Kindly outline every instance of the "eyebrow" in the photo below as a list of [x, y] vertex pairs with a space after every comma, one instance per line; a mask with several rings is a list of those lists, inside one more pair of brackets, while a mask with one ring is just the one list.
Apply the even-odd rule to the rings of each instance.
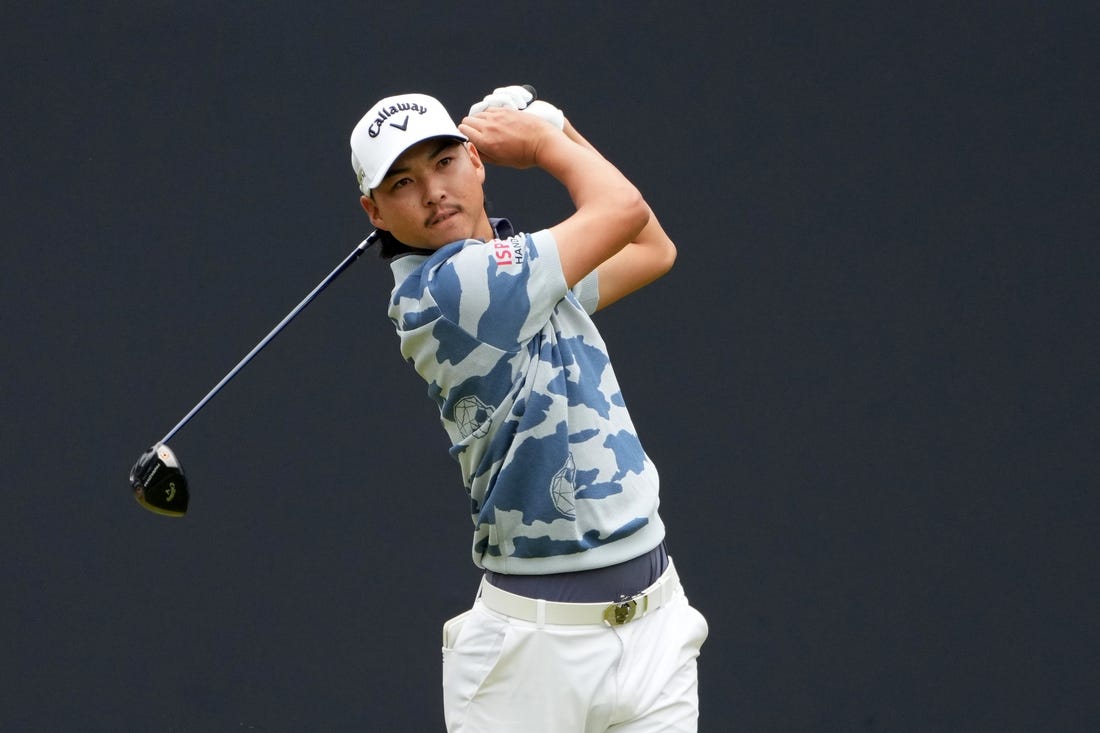
[[[463, 141], [456, 138], [443, 138], [435, 148], [431, 149], [430, 155], [426, 156], [430, 159], [435, 158], [447, 148], [461, 144]], [[405, 165], [399, 166], [394, 164], [384, 176], [383, 181], [395, 175], [409, 171], [409, 166]]]

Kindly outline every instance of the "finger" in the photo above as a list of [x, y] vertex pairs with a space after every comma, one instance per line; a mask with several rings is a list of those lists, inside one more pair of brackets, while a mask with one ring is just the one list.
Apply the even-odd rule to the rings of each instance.
[[458, 128], [461, 133], [472, 139], [480, 137], [484, 128], [484, 121], [476, 117], [466, 117], [463, 121], [459, 123]]
[[486, 96], [483, 100], [471, 106], [469, 114], [473, 115], [494, 107], [507, 107], [516, 109], [511, 98], [504, 95], [491, 94]]
[[492, 107], [503, 107], [517, 110], [522, 108], [526, 105], [517, 95], [506, 93], [498, 90], [492, 94], [488, 95], [481, 101], [471, 106], [470, 113], [472, 115]]
[[491, 107], [504, 107], [519, 110], [524, 110], [534, 98], [532, 91], [524, 86], [516, 85], [496, 88], [482, 100], [471, 106], [469, 113], [472, 115]]
[[506, 95], [513, 99], [515, 103], [515, 108], [522, 109], [534, 98], [530, 89], [520, 85], [511, 85], [504, 87], [498, 88], [494, 90], [494, 94], [501, 94]]
[[562, 110], [542, 100], [536, 100], [526, 107], [524, 112], [539, 118], [553, 125], [558, 129], [563, 129], [564, 125], [564, 114]]

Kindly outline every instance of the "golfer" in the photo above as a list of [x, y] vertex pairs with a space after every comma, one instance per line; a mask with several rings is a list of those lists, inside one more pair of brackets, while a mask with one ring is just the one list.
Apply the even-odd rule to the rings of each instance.
[[[444, 714], [448, 731], [493, 733], [697, 731], [699, 710], [696, 660], [707, 633], [706, 621], [688, 602], [666, 546], [665, 528], [658, 511], [658, 471], [644, 451], [592, 314], [662, 276], [673, 264], [677, 250], [636, 187], [586, 141], [555, 106], [538, 101], [523, 87], [503, 87], [486, 96], [458, 126], [437, 99], [413, 92], [380, 99], [363, 117], [351, 135], [352, 161], [359, 183], [362, 206], [379, 233], [396, 282], [388, 306], [403, 355], [425, 381], [438, 409], [469, 500], [473, 562], [485, 571], [472, 608], [445, 624], [443, 638]], [[542, 169], [564, 187], [575, 206], [568, 218], [536, 231], [518, 233], [508, 219], [489, 219], [485, 206], [486, 165]]]

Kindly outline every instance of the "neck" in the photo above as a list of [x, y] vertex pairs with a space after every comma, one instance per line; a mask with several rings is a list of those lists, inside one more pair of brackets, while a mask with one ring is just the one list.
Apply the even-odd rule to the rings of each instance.
[[491, 225], [487, 214], [483, 213], [481, 218], [474, 232], [473, 237], [484, 241], [488, 241], [494, 239], [496, 235]]

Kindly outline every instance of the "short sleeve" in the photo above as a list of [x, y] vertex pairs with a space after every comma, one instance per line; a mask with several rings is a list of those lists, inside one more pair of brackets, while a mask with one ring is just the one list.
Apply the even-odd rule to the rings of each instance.
[[584, 310], [590, 315], [596, 311], [599, 303], [599, 291], [598, 272], [593, 270], [573, 287], [573, 293]]
[[428, 290], [442, 315], [478, 340], [504, 350], [515, 350], [543, 328], [568, 291], [554, 238], [547, 229], [531, 234], [519, 234], [513, 237], [485, 242], [470, 240], [456, 253], [433, 269]]

